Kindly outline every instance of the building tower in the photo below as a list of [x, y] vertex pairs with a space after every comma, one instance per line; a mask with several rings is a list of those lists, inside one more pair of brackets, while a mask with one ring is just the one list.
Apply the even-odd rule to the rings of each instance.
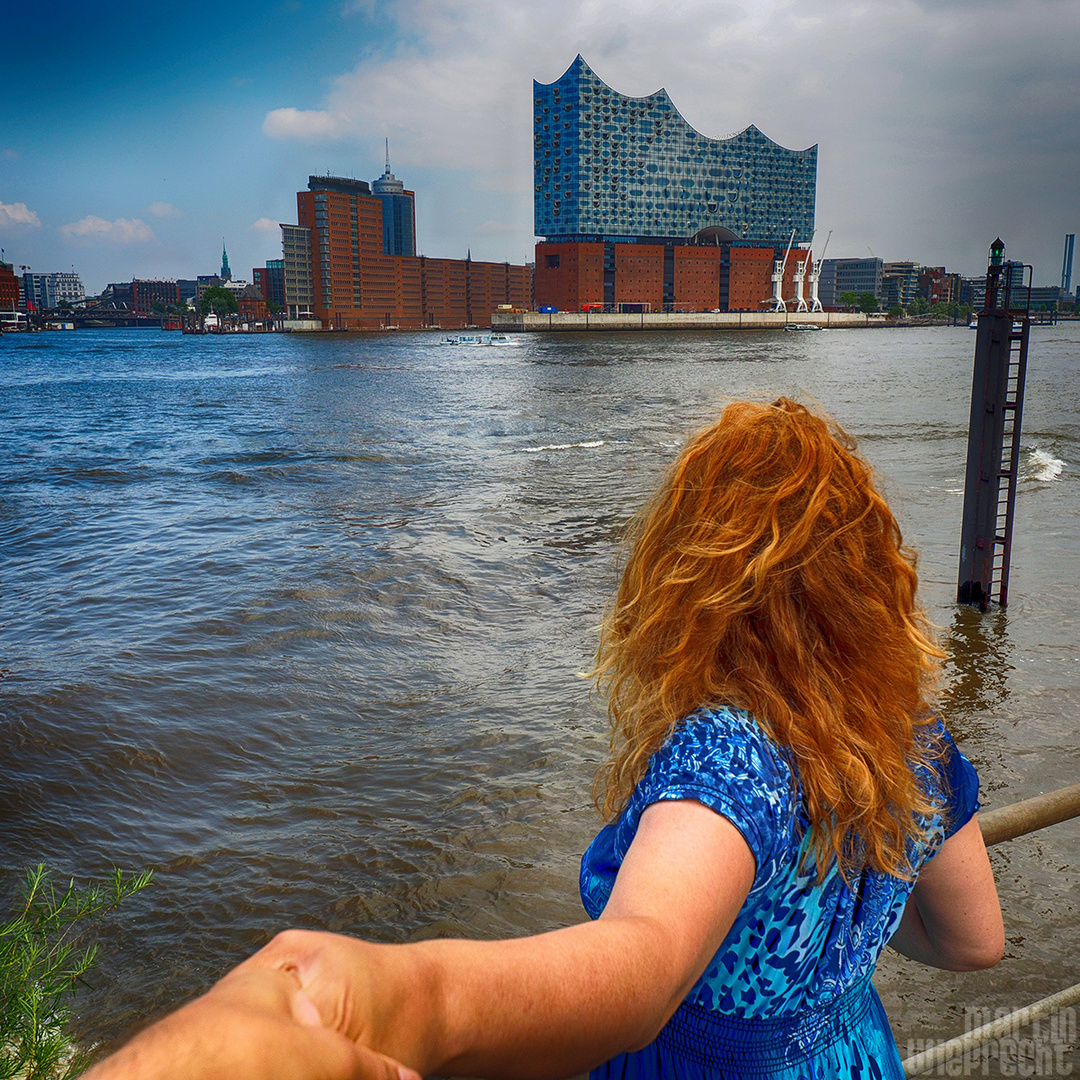
[[391, 171], [387, 138], [385, 169], [384, 175], [372, 182], [372, 193], [379, 198], [382, 204], [384, 243], [384, 254], [411, 256], [416, 254], [414, 192], [405, 190], [403, 182], [397, 179]]
[[222, 282], [230, 282], [232, 277], [227, 254], [225, 247], [225, 242], [223, 237], [222, 263], [220, 275]]

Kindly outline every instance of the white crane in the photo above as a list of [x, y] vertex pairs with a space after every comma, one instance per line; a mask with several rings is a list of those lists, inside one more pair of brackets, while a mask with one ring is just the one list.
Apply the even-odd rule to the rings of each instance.
[[772, 275], [773, 293], [770, 301], [773, 305], [773, 312], [787, 312], [786, 304], [782, 297], [782, 286], [785, 267], [794, 240], [795, 230], [793, 229], [783, 260], [774, 260], [774, 270]]
[[796, 262], [793, 277], [793, 282], [795, 290], [794, 299], [796, 303], [795, 309], [797, 313], [803, 313], [809, 310], [803, 291], [805, 277], [811, 254], [810, 248], [804, 252], [803, 258]]
[[830, 229], [820, 257], [814, 261], [810, 274], [810, 312], [823, 312], [823, 306], [819, 298], [819, 283], [821, 268], [831, 235], [832, 231]]

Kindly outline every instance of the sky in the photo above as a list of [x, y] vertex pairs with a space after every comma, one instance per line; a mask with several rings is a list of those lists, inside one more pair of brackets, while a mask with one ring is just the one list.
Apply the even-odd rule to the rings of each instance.
[[985, 272], [987, 247], [1000, 234], [1012, 259], [1033, 264], [1035, 285], [1060, 282], [1065, 232], [1080, 232], [1080, 0], [543, 0], [231, 0], [220, 7], [155, 10], [143, 1], [56, 0], [48, 5], [8, 4], [0, 60], [0, 243], [5, 261], [40, 272], [76, 270], [90, 295], [112, 282], [143, 278], [189, 278], [218, 271], [223, 240], [235, 278], [251, 280], [251, 269], [281, 255], [279, 222], [296, 222], [296, 193], [313, 173], [372, 180], [382, 174], [388, 137], [393, 173], [416, 193], [417, 249], [428, 256], [522, 262], [533, 260], [531, 81], [555, 81], [580, 52], [599, 77], [620, 93], [643, 96], [665, 86], [684, 118], [705, 136], [726, 137], [752, 124], [789, 149], [819, 145], [815, 251], [826, 256], [911, 260], [970, 275]]

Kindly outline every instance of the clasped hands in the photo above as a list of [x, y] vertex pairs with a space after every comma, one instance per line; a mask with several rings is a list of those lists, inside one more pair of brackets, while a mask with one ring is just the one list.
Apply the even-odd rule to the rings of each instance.
[[372, 1036], [372, 977], [366, 953], [374, 947], [356, 939], [330, 933], [290, 930], [279, 934], [265, 947], [231, 971], [203, 995], [150, 1026], [115, 1053], [84, 1074], [87, 1080], [270, 1080], [420, 1080], [419, 1074], [369, 1047]]

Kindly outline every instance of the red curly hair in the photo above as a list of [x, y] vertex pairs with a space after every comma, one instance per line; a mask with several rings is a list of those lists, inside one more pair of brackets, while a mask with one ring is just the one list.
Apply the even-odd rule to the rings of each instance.
[[597, 773], [596, 797], [605, 817], [619, 813], [646, 769], [648, 760], [680, 720], [699, 706], [728, 704], [748, 710], [772, 739], [794, 755], [811, 826], [810, 846], [820, 878], [835, 859], [845, 877], [863, 866], [910, 878], [909, 842], [923, 835], [923, 817], [935, 811], [912, 771], [938, 754], [927, 697], [943, 655], [931, 640], [929, 624], [916, 603], [916, 560], [853, 441], [840, 428], [784, 397], [771, 405], [735, 401], [726, 407], [719, 422], [690, 438], [656, 494], [632, 524], [622, 582], [603, 624], [595, 674], [608, 695], [612, 759]]

